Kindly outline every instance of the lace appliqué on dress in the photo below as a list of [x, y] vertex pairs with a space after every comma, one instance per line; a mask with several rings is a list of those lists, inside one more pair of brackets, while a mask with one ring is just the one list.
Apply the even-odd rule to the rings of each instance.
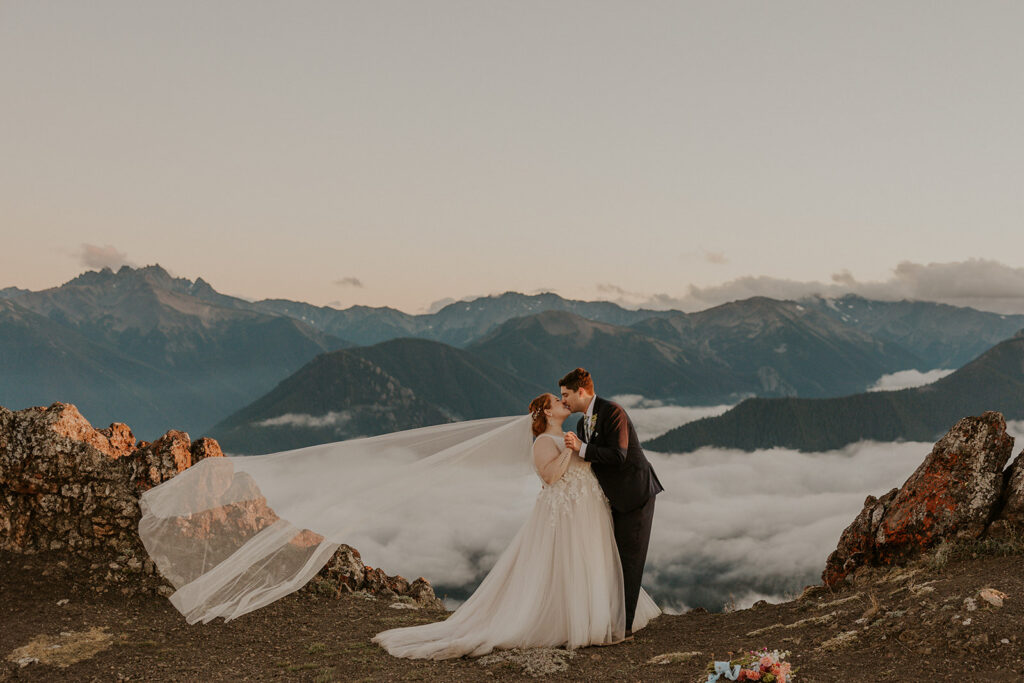
[[558, 514], [569, 514], [573, 507], [577, 504], [586, 496], [596, 496], [605, 500], [604, 493], [588, 462], [574, 460], [560, 479], [551, 484], [544, 483], [537, 500], [546, 502], [549, 508], [549, 523], [552, 527], [557, 524]]

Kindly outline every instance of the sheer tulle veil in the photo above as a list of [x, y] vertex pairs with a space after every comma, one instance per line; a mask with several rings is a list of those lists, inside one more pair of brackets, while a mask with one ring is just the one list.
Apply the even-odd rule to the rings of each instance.
[[349, 542], [354, 532], [380, 514], [399, 515], [443, 481], [445, 488], [472, 481], [481, 468], [495, 477], [520, 477], [532, 472], [530, 418], [526, 415], [452, 423], [264, 455], [205, 459], [141, 496], [140, 536], [154, 563], [177, 590], [169, 599], [190, 623], [222, 617], [228, 620], [262, 607], [302, 587], [326, 564], [340, 544]]

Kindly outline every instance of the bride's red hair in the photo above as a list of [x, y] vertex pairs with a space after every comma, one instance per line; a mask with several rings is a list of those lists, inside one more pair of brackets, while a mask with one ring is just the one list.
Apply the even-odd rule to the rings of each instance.
[[534, 437], [538, 436], [546, 430], [548, 425], [547, 418], [544, 411], [550, 407], [551, 403], [551, 394], [544, 393], [531, 401], [529, 408], [532, 418], [532, 432]]

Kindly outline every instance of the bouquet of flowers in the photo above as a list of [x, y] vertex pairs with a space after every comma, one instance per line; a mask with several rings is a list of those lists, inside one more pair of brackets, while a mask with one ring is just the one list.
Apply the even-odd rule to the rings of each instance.
[[764, 683], [791, 683], [794, 679], [790, 663], [784, 661], [790, 652], [769, 651], [766, 647], [756, 651], [750, 651], [728, 661], [714, 661], [709, 665], [707, 683], [716, 683], [722, 677], [730, 681], [760, 681]]

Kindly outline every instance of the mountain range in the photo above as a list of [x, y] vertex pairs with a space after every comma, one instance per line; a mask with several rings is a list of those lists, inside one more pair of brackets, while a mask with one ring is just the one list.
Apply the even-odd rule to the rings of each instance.
[[680, 426], [646, 443], [645, 447], [661, 452], [686, 453], [707, 446], [752, 450], [775, 447], [784, 447], [807, 451], [831, 450], [862, 440], [889, 441], [934, 441], [956, 420], [965, 415], [978, 415], [990, 410], [1001, 412], [1008, 419], [1024, 419], [1024, 335], [1023, 331], [1012, 338], [998, 344], [955, 372], [931, 384], [897, 391], [880, 391], [826, 399], [780, 398], [752, 398], [717, 417], [703, 419]]
[[204, 282], [172, 277], [158, 265], [139, 269], [89, 271], [59, 287], [35, 292], [22, 291], [4, 299], [0, 317], [0, 404], [19, 406], [50, 403], [57, 400], [73, 402], [94, 422], [126, 421], [132, 423], [141, 435], [152, 438], [173, 426], [197, 432], [264, 393], [317, 355], [349, 344], [297, 320], [228, 305]]
[[813, 297], [802, 301], [810, 307], [814, 307], [845, 325], [854, 327], [880, 340], [890, 342], [912, 351], [930, 368], [958, 368], [972, 360], [997, 343], [1012, 336], [1024, 326], [1024, 315], [1004, 315], [938, 303], [914, 301], [874, 301], [855, 295], [849, 295], [836, 299]]
[[497, 369], [468, 352], [438, 342], [405, 338], [370, 346], [322, 354], [253, 403], [214, 426], [210, 433], [231, 453], [259, 454], [296, 448], [315, 444], [426, 426], [451, 421], [525, 413], [530, 399], [545, 390]]
[[845, 324], [798, 302], [756, 297], [728, 303], [701, 312], [646, 319], [633, 325], [632, 329], [690, 351], [690, 355], [716, 369], [727, 368], [741, 377], [746, 391], [757, 395], [828, 396], [862, 390], [883, 375], [902, 369], [921, 368], [925, 365], [914, 349], [877, 338], [853, 325]]
[[498, 296], [482, 297], [472, 301], [454, 302], [431, 314], [412, 315], [392, 308], [355, 306], [342, 310], [286, 300], [265, 300], [249, 304], [255, 310], [294, 317], [331, 334], [341, 336], [359, 345], [369, 345], [399, 337], [414, 337], [433, 340], [462, 348], [512, 318], [525, 317], [549, 311], [568, 312], [590, 320], [618, 325], [628, 325], [650, 317], [669, 315], [668, 311], [626, 309], [613, 303], [568, 300], [552, 293], [526, 295], [515, 292], [507, 292]]
[[[384, 431], [403, 423], [404, 417], [370, 419], [359, 384], [378, 370], [388, 376], [398, 394], [387, 396], [401, 404], [407, 390], [422, 406], [410, 408], [414, 423], [484, 417], [520, 411], [537, 392], [556, 389], [555, 380], [579, 364], [591, 370], [605, 395], [632, 393], [684, 405], [734, 403], [749, 397], [834, 397], [863, 391], [885, 373], [958, 366], [1024, 327], [1024, 316], [1007, 316], [925, 302], [878, 302], [853, 297], [783, 301], [757, 297], [694, 313], [627, 309], [610, 302], [573, 301], [554, 294], [525, 295], [513, 292], [449, 304], [435, 313], [414, 315], [393, 309], [356, 306], [344, 310], [279, 299], [252, 301], [219, 293], [206, 281], [173, 277], [158, 265], [89, 271], [60, 286], [36, 292], [10, 286], [0, 291], [0, 404], [16, 408], [58, 400], [74, 402], [92, 422], [127, 421], [150, 439], [172, 426], [197, 433], [216, 427], [233, 444], [246, 423], [273, 420], [277, 409], [311, 417], [356, 410], [340, 433], [335, 425], [321, 437]], [[298, 394], [285, 402], [282, 386], [299, 387], [295, 372], [311, 383], [307, 368], [317, 357], [347, 352], [316, 367], [338, 391], [302, 403]], [[309, 441], [294, 430], [277, 445]]]

